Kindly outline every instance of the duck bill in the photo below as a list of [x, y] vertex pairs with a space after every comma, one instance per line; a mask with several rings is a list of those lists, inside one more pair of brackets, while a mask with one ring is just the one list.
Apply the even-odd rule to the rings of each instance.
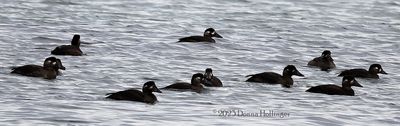
[[389, 74], [387, 73], [386, 72], [382, 70], [380, 73], [385, 74]]
[[60, 66], [60, 69], [65, 70], [67, 69], [63, 66]]
[[215, 35], [214, 33], [213, 37], [222, 38], [224, 38], [222, 36], [215, 32]]
[[152, 92], [155, 92], [162, 93], [161, 89], [160, 91], [157, 87], [153, 89], [155, 90]]
[[65, 70], [66, 69], [62, 64], [61, 60], [59, 59], [58, 58], [56, 62], [59, 68], [60, 69]]
[[364, 87], [363, 86], [359, 84], [355, 79], [354, 82], [353, 81], [352, 86], [360, 87]]
[[293, 74], [299, 76], [304, 77], [304, 75], [298, 71], [296, 70], [295, 74]]

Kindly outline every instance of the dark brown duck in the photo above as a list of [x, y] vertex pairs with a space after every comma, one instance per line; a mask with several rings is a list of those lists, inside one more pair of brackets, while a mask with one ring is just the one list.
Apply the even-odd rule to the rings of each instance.
[[343, 71], [337, 76], [351, 76], [363, 78], [372, 78], [379, 79], [378, 73], [384, 74], [388, 74], [381, 68], [383, 67], [379, 64], [372, 64], [371, 66], [370, 64], [369, 70], [361, 69], [352, 69]]
[[287, 65], [283, 70], [283, 72], [281, 76], [280, 74], [273, 72], [266, 72], [250, 75], [245, 76], [247, 77], [251, 77], [245, 81], [250, 82], [266, 83], [270, 84], [280, 84], [284, 87], [290, 88], [293, 84], [293, 82], [292, 75], [303, 76], [305, 76], [299, 72], [296, 68], [296, 67], [292, 65]]
[[205, 30], [203, 36], [192, 36], [181, 38], [180, 38], [178, 42], [210, 42], [215, 43], [215, 40], [211, 37], [224, 38], [218, 34], [213, 28], [209, 28]]
[[80, 48], [80, 35], [74, 35], [72, 41], [71, 40], [71, 45], [63, 45], [56, 47], [53, 51], [52, 49], [51, 54], [56, 55], [66, 55], [77, 56], [81, 56], [82, 54], [82, 52]]
[[342, 87], [335, 85], [330, 84], [328, 85], [321, 85], [313, 87], [309, 88], [311, 89], [306, 90], [306, 92], [319, 93], [331, 95], [342, 95], [355, 96], [354, 91], [351, 87], [351, 86], [355, 86], [362, 87], [355, 79], [353, 76], [344, 76], [342, 80]]
[[26, 65], [18, 67], [13, 68], [11, 73], [25, 76], [36, 77], [42, 77], [46, 79], [55, 79], [58, 73], [58, 69], [64, 69], [65, 71], [65, 67], [62, 66], [62, 64], [58, 64], [57, 62], [61, 62], [62, 61], [58, 61], [57, 58], [53, 57], [50, 57], [46, 58], [43, 64], [43, 66], [35, 65]]
[[186, 91], [188, 90], [193, 91], [199, 93], [201, 93], [202, 92], [204, 88], [201, 83], [202, 77], [203, 79], [203, 74], [199, 73], [192, 75], [191, 83], [182, 82], [178, 82], [163, 88], [164, 89], [169, 89], [182, 91]]
[[219, 78], [217, 78], [217, 77], [213, 75], [212, 70], [211, 68], [207, 68], [205, 71], [204, 78], [203, 76], [202, 84], [206, 85], [204, 86], [213, 87], [222, 87], [223, 85]]
[[323, 51], [321, 56], [319, 57], [317, 57], [312, 60], [308, 62], [308, 66], [313, 66], [318, 67], [322, 70], [326, 71], [327, 70], [332, 69], [336, 67], [334, 62], [332, 61], [334, 61], [331, 56], [331, 52], [328, 50], [324, 50], [326, 51]]
[[162, 93], [156, 86], [154, 81], [147, 81], [143, 86], [141, 91], [134, 89], [130, 89], [113, 93], [108, 93], [106, 98], [112, 99], [115, 100], [124, 100], [133, 101], [142, 102], [150, 104], [154, 104], [158, 101], [156, 96], [152, 93], [155, 92]]

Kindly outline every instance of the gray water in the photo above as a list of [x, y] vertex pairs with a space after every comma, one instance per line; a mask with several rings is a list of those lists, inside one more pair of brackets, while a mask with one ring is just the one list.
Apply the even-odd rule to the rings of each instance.
[[[198, 1], [192, 0], [181, 1], [169, 0], [86, 0], [2, 0], [0, 6], [0, 103], [0, 125], [163, 125], [339, 125], [400, 125], [400, 117], [399, 71], [400, 2], [393, 0], [222, 0], [215, 1], [209, 0]], [[203, 72], [208, 67], [213, 68], [214, 74], [222, 80], [225, 87], [217, 88], [208, 88], [205, 93], [166, 91], [155, 94], [160, 102], [154, 105], [125, 101], [115, 101], [104, 99], [105, 94], [130, 88], [141, 88], [144, 82], [154, 80], [158, 87], [164, 87], [177, 81], [189, 81], [192, 73]], [[31, 64], [41, 64], [45, 58], [51, 56], [50, 51], [59, 45], [68, 44], [74, 34], [81, 34], [81, 49], [87, 55], [78, 57], [68, 56], [59, 56], [67, 70], [55, 80], [47, 80], [10, 74], [10, 67]], [[341, 78], [336, 75], [344, 69], [357, 68], [367, 68], [374, 63], [380, 63], [389, 75], [380, 75], [380, 80], [364, 79], [357, 79], [364, 87], [354, 87], [356, 96], [335, 96], [305, 92], [309, 87], [324, 84], [341, 84]], [[294, 87], [286, 89], [278, 85], [267, 85], [245, 82], [245, 75], [269, 71], [280, 73], [287, 64], [294, 64], [305, 77], [294, 77]], [[201, 35], [207, 27], [214, 27], [223, 38], [212, 44], [196, 43], [176, 43], [178, 38], [193, 35]], [[320, 55], [323, 50], [330, 50], [338, 68], [328, 72], [306, 66], [308, 61]], [[224, 110], [248, 113], [257, 113], [261, 111], [288, 114], [284, 116], [265, 116], [261, 117], [233, 115], [224, 117], [219, 112]]]

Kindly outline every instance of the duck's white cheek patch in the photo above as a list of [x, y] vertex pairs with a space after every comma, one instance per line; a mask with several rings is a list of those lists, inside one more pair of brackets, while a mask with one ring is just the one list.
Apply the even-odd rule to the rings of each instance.
[[150, 86], [149, 89], [153, 89], [153, 86]]
[[353, 80], [351, 81], [350, 82], [350, 83], [354, 83], [354, 80]]
[[345, 79], [344, 82], [347, 82], [348, 80], [349, 79]]

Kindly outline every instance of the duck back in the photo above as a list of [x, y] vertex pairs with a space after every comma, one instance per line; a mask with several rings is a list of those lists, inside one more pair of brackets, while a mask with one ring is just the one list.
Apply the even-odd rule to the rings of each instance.
[[198, 36], [192, 36], [188, 37], [180, 38], [178, 42], [215, 42], [215, 40], [210, 37]]
[[51, 51], [51, 54], [56, 55], [65, 55], [80, 56], [82, 55], [82, 52], [79, 47], [70, 45], [61, 45], [63, 46], [59, 46], [55, 48], [55, 49]]
[[146, 101], [144, 100], [145, 98], [143, 92], [140, 91], [135, 89], [130, 89], [128, 90], [121, 91], [114, 93], [112, 93], [106, 94], [110, 96], [105, 97], [107, 98], [117, 100], [123, 100], [136, 101], [142, 102]]
[[164, 89], [191, 89], [191, 84], [190, 83], [182, 82], [178, 82], [176, 83], [175, 83], [171, 85], [164, 87]]
[[314, 60], [309, 61], [307, 65], [310, 66], [314, 66], [319, 67], [324, 70], [331, 69], [336, 67], [334, 63], [333, 64], [333, 60], [328, 60], [321, 57], [317, 57], [317, 58], [312, 59]]
[[23, 66], [12, 68], [13, 71], [10, 73], [18, 74], [26, 76], [36, 77], [40, 77], [44, 74], [42, 74], [43, 68], [42, 66], [34, 65], [25, 65]]
[[345, 90], [345, 89], [341, 87], [336, 85], [331, 85], [332, 84], [328, 85], [321, 85], [313, 87], [309, 88], [311, 89], [306, 90], [306, 92], [319, 93], [321, 93], [331, 95], [347, 95], [354, 96], [354, 91], [352, 89], [348, 90]]
[[357, 77], [370, 78], [368, 77], [374, 78], [378, 78], [377, 74], [376, 76], [370, 74], [367, 70], [363, 69], [349, 69], [351, 70], [346, 70], [341, 72], [339, 75], [340, 76], [352, 76]]
[[245, 81], [249, 82], [256, 82], [265, 83], [274, 84], [278, 84], [282, 82], [282, 76], [279, 74], [272, 72], [265, 72], [257, 74], [249, 75], [246, 77], [251, 76], [248, 80]]
[[213, 75], [212, 79], [205, 79], [201, 82], [206, 86], [211, 87], [222, 87], [223, 86], [221, 80], [218, 78], [214, 76]]

